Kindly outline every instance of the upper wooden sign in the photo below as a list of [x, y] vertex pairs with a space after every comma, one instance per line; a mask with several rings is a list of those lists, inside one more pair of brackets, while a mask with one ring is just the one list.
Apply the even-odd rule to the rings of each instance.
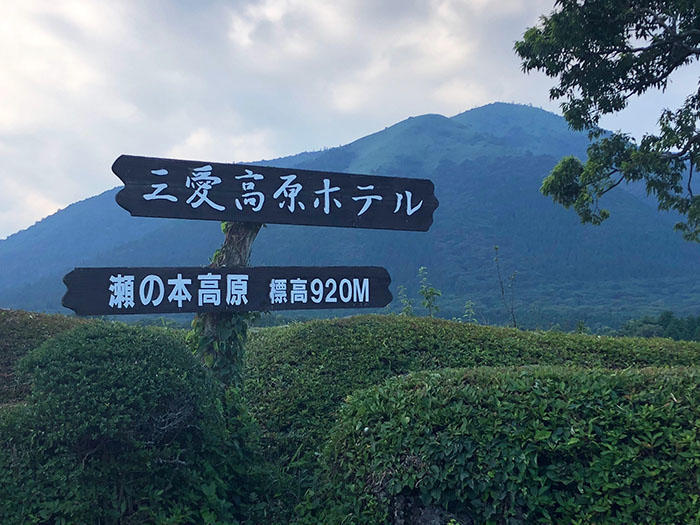
[[427, 231], [433, 221], [433, 213], [438, 205], [432, 181], [424, 179], [376, 176], [235, 164], [229, 164], [121, 155], [111, 169], [126, 185], [116, 196], [117, 203], [135, 216], [140, 216], [244, 222], [290, 224], [418, 231]]

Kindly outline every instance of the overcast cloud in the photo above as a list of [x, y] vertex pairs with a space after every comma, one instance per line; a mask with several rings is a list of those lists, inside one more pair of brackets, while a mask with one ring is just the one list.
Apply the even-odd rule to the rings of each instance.
[[[122, 153], [228, 162], [258, 160], [343, 144], [414, 115], [437, 112], [449, 116], [494, 101], [530, 103], [558, 113], [546, 94], [552, 82], [539, 74], [524, 75], [512, 50], [515, 40], [553, 6], [553, 0], [344, 0], [333, 2], [318, 0], [91, 2], [83, 0], [8, 0], [0, 6], [0, 158], [0, 239], [72, 203], [118, 185], [118, 180], [110, 171], [111, 163]], [[677, 105], [697, 82], [697, 68], [678, 74], [664, 97], [654, 93], [635, 103], [623, 115], [606, 121], [607, 127], [628, 129], [638, 135], [653, 128], [660, 106]]]

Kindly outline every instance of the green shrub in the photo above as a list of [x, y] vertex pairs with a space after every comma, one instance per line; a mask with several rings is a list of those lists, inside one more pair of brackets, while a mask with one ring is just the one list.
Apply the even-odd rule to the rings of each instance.
[[248, 368], [245, 387], [251, 408], [266, 433], [266, 443], [271, 457], [279, 457], [284, 464], [296, 464], [303, 470], [311, 467], [343, 400], [355, 390], [377, 384], [392, 376], [427, 369], [450, 367], [501, 366], [536, 364], [613, 368], [674, 365], [679, 366], [700, 366], [700, 344], [657, 339], [614, 338], [556, 332], [531, 332], [514, 329], [474, 325], [436, 319], [400, 316], [382, 316], [374, 315], [335, 320], [315, 321], [283, 327], [268, 328], [251, 333], [246, 356]]
[[226, 523], [242, 517], [252, 491], [247, 474], [252, 460], [246, 443], [251, 439], [249, 421], [236, 391], [223, 391], [187, 349], [180, 333], [152, 328], [134, 328], [102, 322], [59, 335], [27, 355], [20, 363], [20, 369], [30, 377], [33, 390], [26, 403], [0, 412], [0, 434], [4, 445], [0, 453], [0, 514], [3, 524], [36, 522], [65, 523]]
[[16, 362], [29, 351], [33, 349], [51, 337], [89, 321], [79, 318], [60, 315], [51, 315], [13, 310], [0, 309], [0, 405], [19, 402], [29, 394], [29, 383], [18, 380], [15, 373]]
[[464, 524], [569, 523], [576, 524], [607, 523], [699, 523], [700, 515], [700, 373], [697, 369], [653, 369], [614, 371], [529, 367], [514, 369], [451, 369], [400, 377], [355, 394], [343, 408], [323, 456], [328, 484], [320, 494], [310, 495], [304, 508], [304, 523], [446, 523], [451, 520]]

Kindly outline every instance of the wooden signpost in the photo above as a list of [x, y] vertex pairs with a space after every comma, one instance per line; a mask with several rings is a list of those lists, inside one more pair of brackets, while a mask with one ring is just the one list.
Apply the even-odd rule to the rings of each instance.
[[63, 278], [68, 290], [63, 299], [63, 304], [79, 314], [150, 314], [264, 311], [276, 310], [383, 307], [391, 302], [392, 296], [389, 291], [390, 277], [385, 268], [375, 267], [252, 267], [196, 268], [190, 267], [116, 268], [76, 268]]
[[238, 222], [268, 223], [421, 231], [427, 231], [433, 221], [433, 213], [438, 205], [432, 181], [422, 179], [363, 175], [246, 165], [165, 159], [122, 155], [113, 163], [112, 170], [126, 184], [116, 197], [118, 204], [135, 216], [160, 217]]
[[272, 223], [419, 231], [427, 231], [433, 220], [433, 213], [438, 205], [432, 181], [424, 179], [364, 175], [121, 155], [111, 169], [126, 185], [116, 196], [117, 203], [136, 216], [213, 220], [226, 222], [226, 240], [209, 268], [76, 268], [63, 278], [68, 289], [62, 304], [81, 315], [156, 314], [195, 312], [202, 321], [202, 332], [214, 341], [217, 325], [233, 312], [305, 309], [384, 307], [393, 299], [388, 289], [390, 278], [386, 269], [374, 267], [247, 267], [251, 245], [262, 223]]

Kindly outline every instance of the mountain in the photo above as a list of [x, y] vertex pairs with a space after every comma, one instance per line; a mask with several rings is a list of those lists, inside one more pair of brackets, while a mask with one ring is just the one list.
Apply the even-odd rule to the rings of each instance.
[[[700, 246], [683, 241], [672, 229], [673, 217], [656, 210], [644, 197], [620, 187], [606, 196], [605, 204], [613, 216], [600, 227], [581, 225], [574, 211], [564, 209], [539, 193], [540, 182], [562, 156], [572, 154], [585, 158], [586, 134], [572, 132], [562, 117], [530, 106], [495, 103], [452, 116], [426, 115], [409, 118], [383, 130], [340, 147], [257, 163], [277, 166], [433, 179], [440, 204], [429, 233], [270, 225], [263, 229], [254, 243], [251, 263], [271, 265], [383, 265], [391, 272], [395, 298], [397, 285], [403, 284], [415, 296], [418, 266], [426, 266], [431, 283], [444, 293], [439, 302], [443, 316], [460, 316], [468, 299], [474, 302], [479, 320], [505, 323], [510, 301], [522, 325], [548, 327], [557, 322], [566, 329], [581, 320], [592, 326], [617, 326], [627, 319], [670, 309], [682, 314], [698, 314], [700, 306]], [[223, 239], [217, 222], [132, 217], [115, 204], [116, 188], [73, 205], [0, 242], [0, 306], [45, 311], [61, 311], [62, 276], [75, 266], [204, 265]], [[505, 307], [498, 275], [499, 269], [504, 286]], [[498, 268], [493, 260], [498, 246]]]

